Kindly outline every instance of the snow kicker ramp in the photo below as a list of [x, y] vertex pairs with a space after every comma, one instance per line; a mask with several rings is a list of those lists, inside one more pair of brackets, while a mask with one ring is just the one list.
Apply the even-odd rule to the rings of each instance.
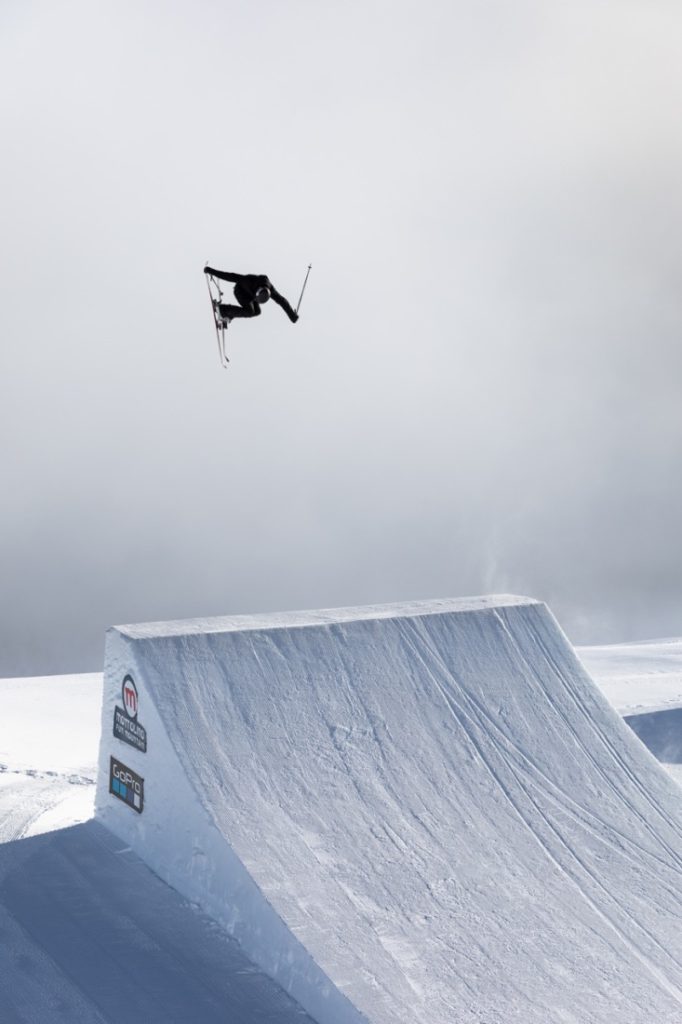
[[121, 627], [108, 632], [97, 816], [162, 878], [219, 922], [254, 960], [321, 1024], [502, 1024], [679, 1023], [682, 1018], [682, 793], [597, 691], [546, 606], [524, 598], [496, 597], [252, 618], [245, 617]]

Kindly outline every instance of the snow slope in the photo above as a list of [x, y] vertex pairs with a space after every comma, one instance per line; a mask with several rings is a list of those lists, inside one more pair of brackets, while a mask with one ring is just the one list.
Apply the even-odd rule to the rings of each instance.
[[0, 843], [81, 822], [93, 815], [101, 703], [101, 674], [0, 680]]
[[[291, 615], [157, 624], [110, 630], [107, 645], [97, 816], [176, 889], [202, 906], [268, 974], [279, 981], [322, 1024], [366, 1018], [375, 1024], [494, 1022], [677, 1023], [682, 1017], [682, 812], [678, 789], [597, 690], [546, 607], [516, 597]], [[113, 737], [112, 724], [125, 676], [134, 678], [149, 746], [145, 754]], [[145, 781], [142, 814], [109, 792], [112, 755]]]
[[611, 703], [624, 715], [661, 710], [682, 705], [682, 639], [669, 639], [645, 642], [579, 647], [578, 653], [587, 670], [597, 682]]
[[93, 815], [102, 700], [102, 674], [0, 680], [0, 1024], [226, 1024], [313, 1024], [312, 1020], [211, 921], [157, 878], [127, 846], [90, 819]]
[[682, 639], [670, 639], [626, 644], [585, 647], [579, 649], [580, 658], [613, 705], [621, 712], [626, 722], [677, 782], [682, 786]]

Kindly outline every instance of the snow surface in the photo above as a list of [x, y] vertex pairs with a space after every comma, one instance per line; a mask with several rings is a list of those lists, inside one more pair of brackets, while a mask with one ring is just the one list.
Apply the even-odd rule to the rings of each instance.
[[0, 723], [0, 839], [5, 842], [81, 822], [93, 816], [101, 705], [101, 674], [0, 680], [0, 697], [2, 712]]
[[78, 826], [0, 846], [0, 1020], [4, 1024], [254, 1024], [313, 1024], [312, 1020], [244, 956], [237, 943], [165, 885], [119, 841], [93, 820]]
[[597, 681], [600, 687], [611, 703], [624, 715], [645, 711], [659, 710], [682, 705], [682, 639], [669, 639], [656, 641], [612, 645], [580, 647], [578, 653], [587, 670]]
[[93, 816], [102, 702], [102, 673], [84, 675], [0, 680], [0, 1024], [226, 1024], [314, 1024], [305, 1012], [246, 957], [237, 942], [157, 878], [127, 846], [89, 818]]
[[[402, 999], [394, 1020], [421, 1020], [441, 1000], [433, 1021], [680, 1021], [680, 990], [680, 793], [602, 701], [543, 606], [486, 599], [469, 611], [439, 606], [436, 624], [401, 605], [384, 661], [372, 648], [381, 613], [355, 624], [361, 612], [301, 614], [295, 621], [229, 620], [228, 629], [262, 666], [251, 687], [237, 682], [232, 664], [212, 704], [196, 719], [197, 697], [170, 676], [153, 680], [178, 730], [196, 717], [190, 736], [203, 729], [214, 736], [194, 767], [200, 781], [217, 745], [233, 775], [206, 771], [200, 806], [194, 781], [189, 796], [204, 817], [187, 871], [200, 891], [206, 883], [205, 849], [239, 842], [244, 866], [283, 914], [282, 925], [307, 949], [330, 946], [316, 957], [339, 992], [366, 993], [370, 1019], [384, 1020], [383, 1006]], [[212, 1023], [219, 1021], [304, 1022], [309, 1018], [210, 917], [162, 883], [124, 842], [95, 822], [64, 827], [91, 814], [100, 724], [101, 675], [0, 681], [0, 1022]], [[656, 715], [678, 710], [682, 640], [578, 649], [579, 658], [629, 720], [654, 723], [643, 738], [657, 749], [668, 727]], [[190, 679], [197, 644], [205, 643], [199, 691], [209, 693], [226, 620], [190, 623], [191, 644], [178, 624], [139, 628], [140, 639], [164, 631], [179, 658], [174, 674]], [[311, 650], [306, 623], [322, 628], [315, 642], [334, 640], [321, 661], [293, 658]], [[136, 753], [113, 739], [106, 711], [104, 740], [126, 764]], [[434, 628], [443, 614], [468, 618], [467, 630]], [[139, 719], [148, 726], [152, 709], [146, 678]], [[120, 807], [134, 824], [150, 820], [144, 815]], [[165, 819], [181, 817], [183, 804], [166, 810]], [[344, 957], [356, 959], [344, 978]]]
[[578, 650], [581, 659], [607, 697], [625, 718], [627, 723], [678, 783], [682, 786], [682, 639], [669, 639], [628, 644], [585, 647]]
[[[160, 875], [234, 934], [250, 956], [322, 1023], [354, 1019], [351, 1007], [376, 1024], [523, 1021], [678, 1021], [682, 1015], [682, 811], [679, 790], [597, 690], [547, 609], [534, 601], [506, 598], [344, 611], [252, 621], [226, 620], [120, 628], [108, 637], [97, 815]], [[113, 711], [125, 673], [134, 676], [151, 741], [147, 755], [130, 750], [125, 763], [145, 778], [146, 810], [139, 816], [107, 792], [109, 755], [123, 756], [110, 737]]]

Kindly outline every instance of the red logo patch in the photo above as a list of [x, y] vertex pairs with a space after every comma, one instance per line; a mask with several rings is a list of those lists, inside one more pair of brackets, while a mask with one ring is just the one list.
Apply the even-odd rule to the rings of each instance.
[[138, 711], [138, 692], [132, 676], [126, 675], [123, 681], [122, 688], [122, 698], [126, 712], [130, 718], [136, 718]]

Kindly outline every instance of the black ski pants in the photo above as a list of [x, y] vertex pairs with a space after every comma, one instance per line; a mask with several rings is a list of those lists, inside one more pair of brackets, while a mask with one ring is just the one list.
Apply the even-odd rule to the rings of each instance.
[[257, 316], [261, 314], [261, 310], [260, 306], [239, 282], [234, 286], [233, 293], [239, 305], [225, 304], [220, 304], [220, 313], [222, 317], [231, 319], [238, 318], [247, 318]]

